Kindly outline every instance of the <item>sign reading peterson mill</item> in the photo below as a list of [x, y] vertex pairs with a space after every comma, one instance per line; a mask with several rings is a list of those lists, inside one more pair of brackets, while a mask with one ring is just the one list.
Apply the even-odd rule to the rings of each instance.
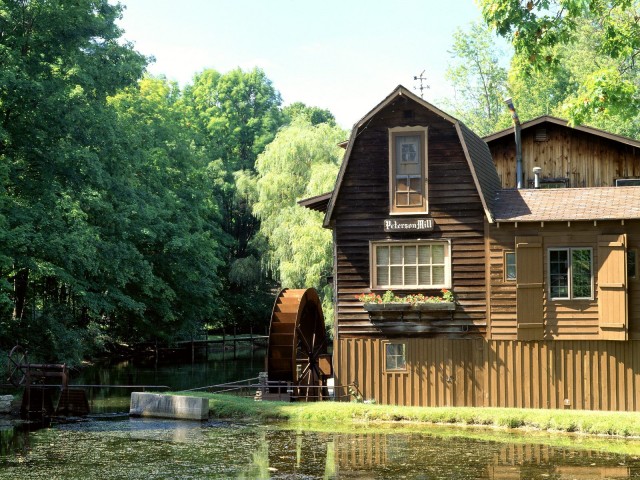
[[431, 231], [434, 227], [434, 222], [432, 218], [423, 218], [419, 219], [388, 219], [384, 220], [384, 231], [387, 232], [420, 231]]

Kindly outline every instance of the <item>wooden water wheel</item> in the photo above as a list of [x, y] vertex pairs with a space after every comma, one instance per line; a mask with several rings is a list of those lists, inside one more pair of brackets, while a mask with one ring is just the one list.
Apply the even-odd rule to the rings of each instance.
[[292, 382], [294, 386], [294, 398], [305, 401], [317, 400], [327, 396], [326, 381], [332, 374], [331, 357], [327, 352], [327, 340], [321, 303], [316, 290], [311, 288], [308, 289], [283, 289], [277, 297], [272, 313], [267, 354], [267, 369], [269, 381]]

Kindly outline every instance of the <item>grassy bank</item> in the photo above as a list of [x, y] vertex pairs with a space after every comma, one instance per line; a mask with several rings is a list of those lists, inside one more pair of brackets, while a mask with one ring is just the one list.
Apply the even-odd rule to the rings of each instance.
[[640, 413], [579, 411], [575, 410], [549, 410], [453, 407], [429, 408], [330, 402], [306, 403], [256, 402], [251, 399], [215, 394], [199, 393], [195, 395], [209, 398], [211, 418], [225, 419], [245, 419], [263, 421], [284, 421], [294, 423], [332, 424], [377, 423], [399, 422], [404, 423], [453, 424], [457, 425], [497, 427], [505, 429], [525, 428], [546, 431], [629, 437], [640, 437]]

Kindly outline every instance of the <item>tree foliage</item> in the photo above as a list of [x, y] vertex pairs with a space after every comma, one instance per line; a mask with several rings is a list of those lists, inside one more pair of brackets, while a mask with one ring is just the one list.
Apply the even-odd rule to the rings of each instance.
[[[190, 337], [208, 327], [265, 325], [277, 285], [274, 276], [298, 283], [317, 282], [326, 267], [327, 232], [321, 229], [319, 217], [294, 206], [296, 198], [328, 189], [335, 176], [335, 143], [344, 137], [329, 111], [296, 103], [282, 110], [280, 96], [262, 70], [202, 71], [183, 89], [165, 79], [143, 76], [147, 60], [121, 39], [116, 23], [122, 8], [105, 0], [0, 0], [0, 197], [0, 352], [20, 342], [38, 359], [78, 363], [82, 357], [115, 345]], [[275, 161], [292, 182], [280, 196], [269, 197], [269, 185], [259, 181], [256, 160], [264, 157], [265, 174]], [[280, 147], [268, 147], [282, 126], [290, 124], [281, 134], [293, 142], [298, 131], [308, 152], [303, 162], [297, 155], [278, 160], [269, 155]], [[270, 252], [291, 256], [282, 269], [270, 270], [263, 258], [274, 258]], [[277, 215], [291, 231], [275, 228], [272, 217]]]
[[347, 133], [340, 128], [328, 123], [313, 125], [304, 117], [299, 117], [280, 131], [274, 140], [258, 158], [256, 163], [257, 175], [257, 200], [252, 209], [261, 222], [260, 233], [266, 240], [267, 248], [264, 261], [283, 286], [293, 288], [314, 287], [323, 293], [323, 308], [327, 311], [331, 302], [331, 288], [326, 288], [326, 277], [332, 270], [332, 238], [330, 232], [322, 227], [322, 214], [300, 207], [296, 202], [301, 199], [332, 191], [344, 151], [336, 145], [346, 138]]
[[450, 53], [453, 60], [446, 73], [446, 77], [451, 83], [455, 90], [456, 95], [453, 101], [449, 100], [444, 102], [450, 106], [454, 115], [464, 119], [465, 123], [473, 130], [480, 135], [487, 135], [495, 131], [499, 126], [506, 127], [510, 124], [510, 117], [504, 107], [504, 100], [507, 95], [507, 69], [500, 64], [503, 54], [495, 45], [490, 30], [478, 23], [472, 23], [468, 31], [458, 28], [453, 37], [453, 45]]
[[581, 52], [582, 67], [579, 75], [571, 79], [574, 83], [573, 93], [565, 98], [563, 110], [573, 123], [606, 124], [619, 124], [637, 119], [637, 113], [640, 106], [640, 73], [637, 61], [640, 54], [640, 2], [636, 0], [543, 0], [523, 2], [516, 0], [482, 0], [482, 10], [485, 21], [514, 45], [518, 66], [525, 76], [535, 72], [543, 72], [548, 79], [562, 73], [574, 57], [573, 46], [589, 44], [590, 50]]
[[256, 68], [247, 72], [237, 69], [225, 74], [212, 70], [205, 70], [194, 78], [193, 84], [186, 87], [183, 100], [189, 124], [196, 132], [198, 141], [210, 159], [219, 161], [224, 174], [221, 182], [217, 183], [214, 190], [221, 208], [223, 229], [227, 236], [228, 254], [223, 266], [223, 276], [226, 280], [219, 299], [226, 313], [214, 323], [246, 324], [265, 320], [272, 306], [273, 282], [260, 268], [261, 249], [259, 240], [255, 238], [260, 223], [251, 212], [252, 196], [248, 187], [255, 172], [255, 159], [273, 139], [284, 120], [280, 107], [282, 99], [262, 70]]
[[88, 339], [87, 328], [91, 321], [90, 309], [99, 309], [103, 299], [91, 287], [90, 279], [100, 275], [102, 243], [98, 226], [92, 221], [91, 208], [101, 204], [110, 179], [102, 159], [111, 153], [112, 146], [108, 141], [114, 125], [114, 117], [106, 106], [106, 97], [135, 82], [141, 75], [146, 59], [118, 40], [120, 33], [114, 22], [120, 14], [120, 8], [102, 0], [53, 1], [47, 0], [2, 1], [0, 9], [0, 160], [3, 166], [4, 199], [1, 203], [5, 226], [2, 237], [2, 276], [12, 284], [12, 291], [4, 293], [2, 305], [11, 307], [2, 314], [3, 344], [28, 336], [39, 341], [43, 349], [76, 352], [75, 343]]

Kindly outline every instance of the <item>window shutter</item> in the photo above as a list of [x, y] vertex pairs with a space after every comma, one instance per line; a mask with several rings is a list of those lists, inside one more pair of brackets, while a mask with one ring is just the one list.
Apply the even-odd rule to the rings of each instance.
[[532, 237], [516, 237], [516, 272], [517, 288], [516, 292], [517, 304], [517, 340], [542, 340], [544, 335], [543, 282], [543, 258], [542, 241], [540, 237], [530, 236]]
[[619, 235], [603, 235], [598, 237], [598, 302], [600, 338], [608, 340], [627, 340], [628, 315], [627, 296], [626, 261], [626, 234]]

